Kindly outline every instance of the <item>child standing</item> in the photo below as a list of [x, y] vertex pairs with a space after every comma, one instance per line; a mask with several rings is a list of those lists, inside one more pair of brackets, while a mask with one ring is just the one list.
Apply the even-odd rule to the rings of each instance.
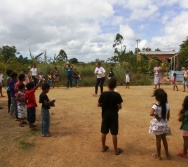
[[19, 125], [20, 127], [24, 127], [25, 121], [24, 121], [26, 118], [26, 103], [24, 99], [25, 90], [25, 86], [22, 82], [21, 85], [20, 83], [18, 87], [19, 89], [19, 90], [16, 97], [17, 103], [18, 118], [20, 121]]
[[152, 107], [150, 114], [150, 116], [153, 116], [153, 118], [150, 122], [149, 133], [151, 134], [155, 134], [156, 136], [156, 140], [157, 154], [155, 153], [152, 154], [152, 156], [157, 157], [160, 161], [161, 159], [161, 141], [162, 139], [163, 143], [166, 154], [167, 159], [171, 158], [170, 157], [168, 150], [168, 145], [166, 137], [166, 135], [169, 131], [168, 120], [169, 122], [170, 114], [170, 107], [168, 103], [167, 102], [167, 96], [166, 92], [162, 89], [156, 89], [154, 92], [153, 97], [154, 95], [157, 102]]
[[17, 80], [17, 74], [18, 73], [12, 72], [10, 76], [11, 76], [11, 80], [9, 84], [10, 90], [11, 103], [10, 108], [10, 116], [12, 116], [16, 114], [17, 107], [16, 102], [15, 92], [14, 88], [16, 84]]
[[175, 90], [175, 87], [177, 92], [178, 90], [178, 88], [176, 82], [176, 77], [177, 79], [176, 74], [177, 73], [173, 73], [172, 82], [173, 86], [173, 90]]
[[182, 136], [184, 141], [183, 152], [179, 152], [178, 155], [179, 156], [185, 158], [187, 158], [188, 150], [188, 96], [186, 96], [182, 105], [182, 108], [179, 113], [179, 119], [178, 119], [181, 123], [182, 121], [182, 124], [180, 128], [182, 133]]
[[106, 141], [106, 136], [109, 132], [109, 130], [110, 130], [112, 137], [114, 147], [114, 151], [115, 155], [117, 155], [121, 154], [123, 150], [122, 149], [117, 147], [118, 143], [117, 139], [118, 131], [118, 112], [122, 107], [121, 103], [123, 102], [122, 98], [120, 94], [114, 91], [115, 87], [116, 87], [117, 81], [113, 78], [112, 78], [108, 80], [108, 91], [103, 92], [99, 98], [98, 103], [98, 107], [102, 107], [102, 120], [101, 129], [102, 137], [101, 135], [102, 143], [102, 152], [106, 152], [109, 148], [105, 143]]
[[36, 120], [36, 109], [37, 105], [35, 96], [35, 92], [38, 87], [40, 83], [40, 81], [36, 86], [35, 88], [35, 84], [34, 82], [30, 82], [25, 86], [27, 87], [27, 91], [24, 96], [25, 102], [26, 100], [27, 110], [27, 122], [28, 120], [30, 130], [33, 131], [37, 130], [36, 128], [36, 124], [35, 126], [34, 124]]
[[50, 86], [51, 88], [52, 86], [52, 76], [51, 72], [48, 72], [48, 77], [47, 82]]
[[125, 75], [125, 79], [126, 87], [127, 88], [129, 89], [130, 77], [129, 71], [127, 71]]
[[10, 76], [13, 71], [11, 70], [7, 70], [6, 72], [7, 76], [6, 81], [7, 92], [8, 100], [8, 113], [10, 113], [11, 97], [10, 96], [10, 88], [9, 83], [10, 85], [11, 77]]
[[0, 70], [0, 91], [1, 97], [5, 97], [2, 92], [3, 82], [3, 73], [1, 68]]
[[110, 68], [110, 71], [108, 75], [108, 79], [110, 79], [114, 77], [114, 75], [113, 68]]
[[78, 89], [79, 78], [80, 80], [80, 75], [78, 71], [76, 70], [78, 69], [74, 69], [73, 76], [76, 89], [77, 87]]
[[42, 131], [43, 137], [51, 137], [51, 135], [49, 131], [50, 121], [50, 115], [49, 113], [50, 105], [54, 104], [55, 100], [56, 99], [54, 99], [50, 101], [47, 95], [47, 94], [49, 91], [50, 87], [48, 83], [44, 83], [46, 84], [43, 84], [42, 88], [42, 92], [39, 97], [39, 103], [42, 103], [41, 114], [42, 112]]

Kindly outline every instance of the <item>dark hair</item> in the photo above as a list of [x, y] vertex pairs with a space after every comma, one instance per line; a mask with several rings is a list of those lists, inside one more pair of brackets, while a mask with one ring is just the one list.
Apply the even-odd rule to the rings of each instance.
[[20, 90], [21, 90], [26, 86], [22, 83], [21, 84], [20, 83], [18, 87], [19, 89]]
[[48, 83], [44, 83], [42, 86], [42, 90], [45, 90], [50, 88], [50, 85]]
[[188, 110], [188, 96], [186, 96], [184, 100], [182, 105], [182, 109], [180, 110], [180, 114], [182, 114], [186, 111]]
[[30, 82], [26, 84], [27, 89], [30, 90], [34, 88], [35, 87], [35, 83], [34, 82]]
[[13, 71], [14, 70], [6, 70], [6, 71], [7, 76], [11, 77], [10, 76]]
[[110, 78], [108, 81], [108, 86], [110, 89], [114, 89], [115, 88], [117, 84], [117, 80], [113, 78]]
[[12, 72], [10, 76], [13, 80], [13, 78], [16, 79], [18, 75], [18, 74], [14, 72]]
[[173, 76], [176, 76], [178, 74], [174, 73], [173, 72]]
[[168, 100], [167, 99], [167, 93], [162, 89], [156, 89], [154, 92], [153, 97], [154, 95], [156, 99], [159, 103], [159, 104], [162, 108], [162, 118], [165, 119], [166, 119], [166, 104]]
[[25, 78], [25, 74], [19, 74], [19, 79], [20, 81], [24, 79]]

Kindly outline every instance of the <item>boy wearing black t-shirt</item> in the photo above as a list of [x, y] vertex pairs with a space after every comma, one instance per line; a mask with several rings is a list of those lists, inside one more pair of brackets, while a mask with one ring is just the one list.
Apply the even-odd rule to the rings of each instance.
[[50, 122], [50, 116], [49, 112], [50, 106], [54, 104], [55, 100], [56, 99], [50, 100], [49, 99], [47, 95], [48, 91], [49, 93], [50, 85], [47, 83], [46, 83], [42, 85], [42, 92], [39, 97], [39, 103], [42, 103], [41, 114], [42, 112], [42, 131], [43, 137], [51, 137], [49, 130]]
[[114, 91], [115, 88], [117, 83], [117, 80], [113, 78], [112, 78], [108, 80], [108, 91], [103, 92], [100, 97], [98, 101], [98, 107], [102, 107], [102, 121], [101, 128], [102, 138], [101, 136], [102, 142], [102, 152], [106, 152], [109, 148], [106, 144], [105, 146], [106, 139], [106, 135], [109, 133], [109, 129], [112, 135], [112, 137], [114, 148], [115, 155], [117, 155], [121, 154], [123, 150], [122, 149], [117, 147], [117, 143], [118, 125], [118, 112], [122, 107], [121, 103], [123, 102], [122, 98], [120, 94]]

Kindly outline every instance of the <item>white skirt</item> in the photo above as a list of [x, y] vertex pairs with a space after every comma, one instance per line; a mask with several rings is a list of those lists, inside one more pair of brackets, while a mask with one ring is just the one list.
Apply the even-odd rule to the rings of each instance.
[[18, 114], [18, 118], [22, 118], [20, 119], [26, 118], [26, 113], [27, 109], [25, 105], [17, 105]]
[[166, 133], [167, 135], [169, 131], [169, 129], [168, 122], [167, 121], [162, 119], [160, 122], [155, 118], [153, 118], [150, 122], [149, 132], [150, 134], [161, 135]]

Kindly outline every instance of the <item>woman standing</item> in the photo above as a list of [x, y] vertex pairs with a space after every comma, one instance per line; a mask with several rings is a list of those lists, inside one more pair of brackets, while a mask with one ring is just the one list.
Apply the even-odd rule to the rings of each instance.
[[157, 84], [159, 89], [160, 87], [160, 83], [162, 75], [162, 73], [161, 75], [162, 70], [161, 66], [159, 64], [158, 62], [154, 68], [153, 73], [154, 71], [154, 85], [155, 85], [154, 89], [157, 89]]
[[34, 83], [36, 87], [37, 84], [37, 80], [38, 72], [35, 64], [33, 64], [31, 70], [30, 68], [30, 73], [31, 79]]
[[100, 62], [98, 62], [97, 61], [96, 66], [94, 73], [95, 74], [97, 78], [95, 86], [95, 94], [93, 94], [93, 96], [97, 96], [98, 90], [98, 86], [100, 83], [100, 90], [102, 95], [103, 90], [103, 86], [105, 79], [105, 74], [106, 72], [104, 68], [102, 67], [101, 66]]

